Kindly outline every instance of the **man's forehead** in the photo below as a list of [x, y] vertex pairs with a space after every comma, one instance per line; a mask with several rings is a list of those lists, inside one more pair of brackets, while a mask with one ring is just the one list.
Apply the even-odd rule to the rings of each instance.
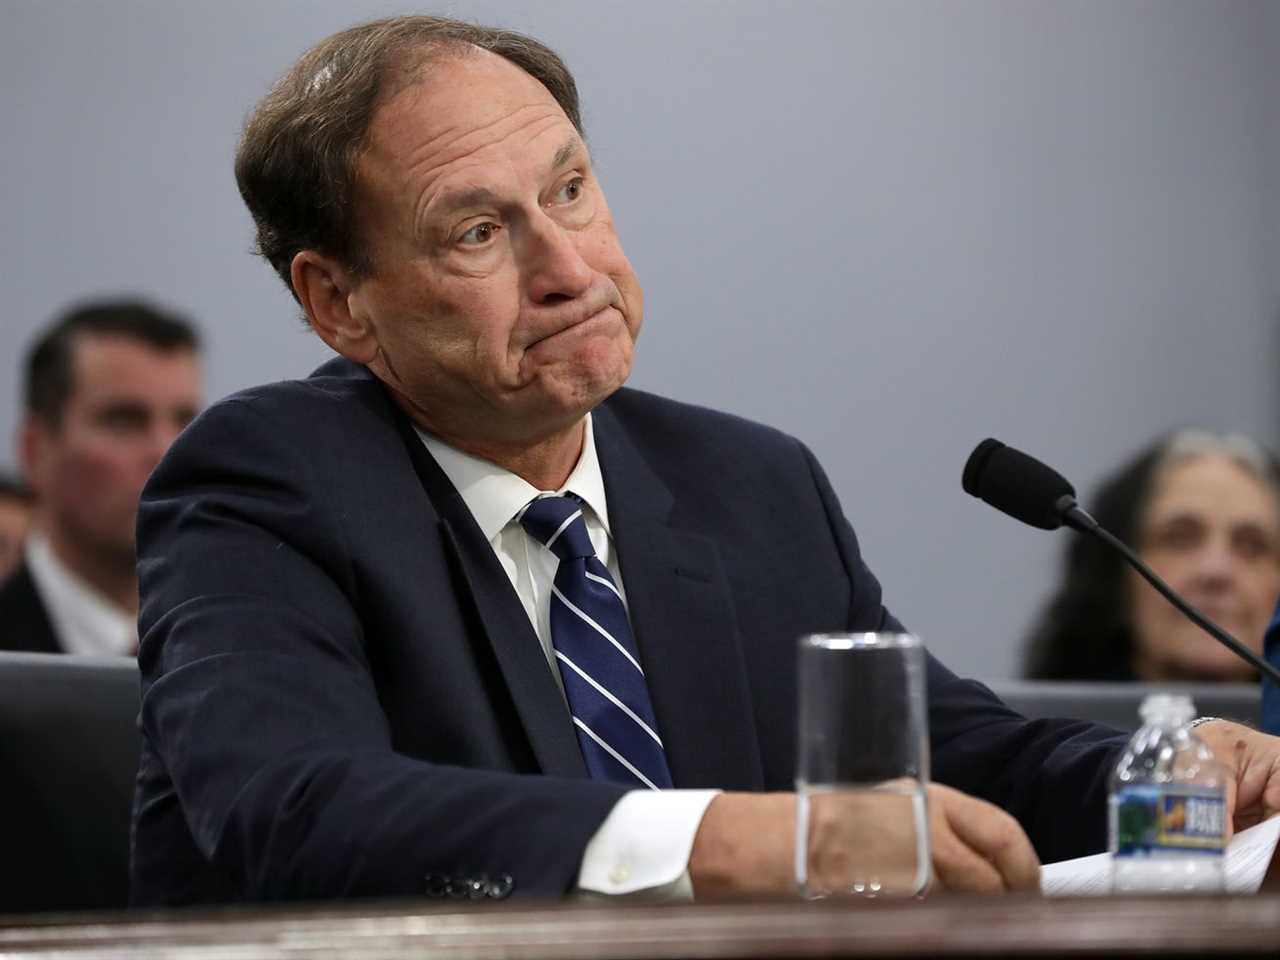
[[146, 369], [163, 366], [167, 369], [179, 364], [183, 381], [198, 389], [199, 373], [196, 352], [188, 345], [161, 347], [142, 339], [124, 334], [106, 333], [81, 333], [72, 340], [72, 375], [71, 384], [73, 395], [89, 390], [98, 393], [128, 392], [146, 386], [135, 381], [136, 376], [147, 376]]
[[181, 343], [170, 346], [161, 346], [141, 337], [125, 332], [109, 332], [83, 331], [74, 335], [71, 341], [71, 351], [74, 362], [81, 363], [103, 362], [121, 356], [143, 356], [149, 358], [195, 357], [195, 351], [190, 345]]
[[447, 153], [451, 146], [500, 138], [505, 131], [532, 123], [560, 123], [572, 130], [572, 125], [559, 103], [541, 82], [508, 60], [487, 51], [474, 48], [428, 62], [415, 72], [414, 79], [404, 84], [376, 109], [369, 130], [369, 153], [402, 155], [406, 147], [418, 153]]

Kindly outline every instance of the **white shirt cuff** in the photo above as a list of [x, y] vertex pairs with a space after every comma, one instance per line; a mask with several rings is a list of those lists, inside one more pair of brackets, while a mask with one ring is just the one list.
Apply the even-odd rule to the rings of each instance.
[[706, 809], [719, 790], [637, 790], [628, 793], [617, 803], [593, 836], [585, 849], [578, 880], [578, 890], [615, 896], [643, 892], [650, 897], [692, 899], [692, 887], [687, 868], [693, 841]]

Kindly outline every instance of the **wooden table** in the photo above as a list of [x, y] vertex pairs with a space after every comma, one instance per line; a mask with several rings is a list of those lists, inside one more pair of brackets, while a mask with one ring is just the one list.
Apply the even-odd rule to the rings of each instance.
[[1024, 895], [990, 898], [939, 896], [916, 902], [775, 902], [726, 905], [628, 905], [560, 904], [425, 907], [419, 903], [180, 911], [73, 918], [10, 918], [0, 921], [0, 957], [179, 959], [183, 960], [319, 960], [389, 960], [393, 958], [504, 958], [526, 960], [572, 960], [576, 958], [944, 957], [1280, 956], [1280, 895], [1268, 894], [1239, 898], [1120, 898], [1049, 900]]

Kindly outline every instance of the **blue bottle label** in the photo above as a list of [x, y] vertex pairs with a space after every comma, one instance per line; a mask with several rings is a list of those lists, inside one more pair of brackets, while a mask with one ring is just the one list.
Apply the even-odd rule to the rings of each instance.
[[1115, 856], [1145, 856], [1168, 853], [1194, 853], [1221, 854], [1225, 845], [1226, 808], [1222, 792], [1167, 784], [1161, 785], [1126, 785], [1111, 797], [1116, 843]]

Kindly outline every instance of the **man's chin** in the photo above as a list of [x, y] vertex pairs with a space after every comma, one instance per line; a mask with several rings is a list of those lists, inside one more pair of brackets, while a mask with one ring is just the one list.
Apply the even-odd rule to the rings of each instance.
[[563, 416], [572, 417], [585, 415], [618, 390], [625, 383], [630, 371], [629, 363], [624, 366], [606, 370], [586, 370], [571, 378], [557, 379], [548, 385], [547, 394], [550, 406], [559, 410]]
[[517, 429], [518, 435], [506, 437], [508, 442], [535, 443], [556, 435], [575, 426], [589, 413], [621, 387], [626, 380], [626, 376], [611, 376], [535, 382], [525, 389], [518, 403], [519, 413], [514, 405], [509, 408], [509, 423], [524, 425]]

